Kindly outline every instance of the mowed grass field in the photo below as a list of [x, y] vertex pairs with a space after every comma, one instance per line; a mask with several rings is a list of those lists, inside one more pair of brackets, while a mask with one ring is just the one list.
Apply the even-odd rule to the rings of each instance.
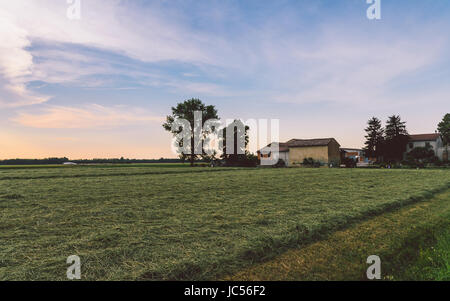
[[86, 166], [51, 168], [0, 168], [0, 280], [66, 280], [67, 256], [78, 255], [82, 260], [82, 280], [203, 280], [216, 279], [277, 256], [289, 249], [309, 244], [351, 224], [429, 197], [450, 187], [450, 172], [446, 170], [292, 169], [242, 169], [172, 166], [130, 165], [126, 166]]

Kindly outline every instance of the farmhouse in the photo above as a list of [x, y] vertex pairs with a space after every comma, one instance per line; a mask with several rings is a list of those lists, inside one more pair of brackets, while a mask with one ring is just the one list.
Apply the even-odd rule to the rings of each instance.
[[443, 142], [439, 133], [434, 133], [432, 134], [422, 134], [410, 135], [409, 143], [408, 143], [405, 155], [413, 149], [417, 147], [425, 147], [428, 145], [432, 147], [434, 151], [436, 156], [441, 160], [445, 160], [449, 158], [444, 158], [444, 156], [449, 156], [444, 152]]
[[[340, 161], [340, 144], [333, 138], [320, 138], [318, 139], [292, 139], [284, 143], [279, 143], [279, 158], [285, 162], [289, 166], [301, 165], [303, 163], [304, 159], [311, 158], [324, 164], [330, 164], [339, 165]], [[258, 151], [258, 160], [262, 156], [266, 158], [272, 156], [272, 154], [266, 151], [273, 145], [269, 144], [268, 146]]]

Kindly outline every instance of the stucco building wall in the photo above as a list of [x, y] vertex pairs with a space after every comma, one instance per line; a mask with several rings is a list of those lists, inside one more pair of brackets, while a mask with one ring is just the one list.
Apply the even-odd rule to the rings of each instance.
[[328, 162], [326, 163], [332, 163], [335, 165], [339, 165], [340, 163], [340, 145], [334, 141], [331, 141], [328, 146]]
[[312, 158], [323, 163], [328, 163], [328, 146], [313, 146], [309, 147], [289, 147], [289, 166], [302, 164], [305, 158]]

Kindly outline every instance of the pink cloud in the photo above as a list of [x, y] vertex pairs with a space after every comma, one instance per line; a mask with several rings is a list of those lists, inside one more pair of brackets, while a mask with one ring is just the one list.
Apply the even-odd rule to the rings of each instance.
[[80, 129], [93, 128], [100, 129], [111, 128], [128, 125], [136, 125], [157, 122], [162, 122], [165, 118], [157, 116], [153, 116], [150, 112], [142, 109], [125, 106], [121, 106], [107, 107], [95, 104], [92, 104], [78, 108], [76, 107], [53, 106], [47, 107], [39, 113], [27, 113], [23, 112], [18, 114], [13, 121], [23, 126], [27, 127], [47, 129]]

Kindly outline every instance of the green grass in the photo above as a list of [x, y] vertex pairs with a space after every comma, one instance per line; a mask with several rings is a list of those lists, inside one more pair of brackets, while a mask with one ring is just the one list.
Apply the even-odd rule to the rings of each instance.
[[[378, 255], [381, 260], [382, 280], [444, 280], [450, 276], [448, 261], [450, 247], [444, 239], [450, 225], [450, 190], [437, 194], [430, 199], [408, 205], [392, 211], [386, 212], [332, 233], [323, 239], [300, 248], [293, 248], [271, 260], [250, 266], [230, 275], [223, 277], [224, 280], [270, 281], [341, 280], [367, 280], [366, 270], [368, 266], [366, 260], [369, 255]], [[437, 237], [436, 233], [445, 233]]]
[[28, 168], [22, 167], [4, 168], [0, 168], [0, 180], [16, 180], [39, 179], [64, 178], [89, 177], [114, 176], [152, 175], [157, 174], [172, 174], [209, 172], [226, 171], [231, 171], [239, 168], [213, 168], [197, 166], [192, 168], [189, 165], [175, 164], [142, 164], [116, 165], [110, 164], [70, 166], [60, 166], [56, 167], [44, 166], [33, 166]]
[[179, 279], [212, 279], [274, 256], [291, 247], [306, 244], [348, 224], [427, 197], [438, 191], [450, 187], [450, 173], [445, 170], [361, 170], [327, 169], [249, 169], [137, 167], [129, 166], [121, 168], [25, 169], [0, 171], [0, 279], [41, 280], [64, 280], [67, 266], [64, 260], [73, 254], [81, 256], [83, 280]]
[[[450, 229], [445, 228], [443, 229], [433, 229], [428, 231], [420, 237], [416, 237], [407, 241], [408, 245], [405, 246], [403, 253], [407, 253], [412, 260], [399, 260], [398, 262], [407, 268], [391, 271], [392, 279], [397, 280], [416, 280], [428, 281], [432, 280], [437, 281], [450, 281]], [[446, 217], [450, 220], [450, 214]]]
[[427, 280], [450, 281], [450, 230], [447, 229], [436, 235], [435, 239], [436, 241], [435, 245], [421, 250], [418, 260], [414, 264], [410, 269], [407, 274], [412, 276], [411, 279], [422, 280]]
[[[0, 165], [0, 171], [4, 170], [17, 169], [71, 169], [75, 168], [78, 169], [83, 168], [81, 169], [92, 168], [112, 168], [135, 167], [143, 167], [145, 168], [154, 167], [158, 168], [163, 167], [190, 167], [190, 163], [146, 163], [108, 164], [82, 164], [74, 165], [52, 164], [30, 165]], [[196, 163], [196, 166], [207, 165], [206, 163]]]

